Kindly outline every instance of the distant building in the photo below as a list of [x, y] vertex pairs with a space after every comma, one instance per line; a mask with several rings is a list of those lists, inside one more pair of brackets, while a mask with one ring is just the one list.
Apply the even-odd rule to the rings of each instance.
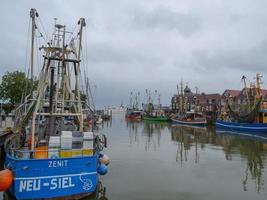
[[230, 105], [234, 103], [238, 103], [238, 100], [240, 96], [241, 91], [239, 90], [227, 89], [222, 93], [221, 98], [220, 105], [220, 109], [221, 111], [225, 111], [227, 110], [226, 106], [228, 102]]
[[171, 102], [171, 109], [173, 113], [179, 113], [180, 109], [184, 109], [183, 113], [184, 112], [191, 111], [203, 111], [201, 112], [208, 111], [213, 111], [220, 105], [221, 95], [217, 93], [213, 94], [204, 94], [206, 93], [196, 94], [192, 93], [190, 88], [187, 85], [184, 90], [182, 96], [181, 94], [177, 95], [177, 94], [172, 97]]
[[197, 102], [197, 110], [200, 111], [216, 111], [218, 108], [220, 104], [221, 99], [221, 95], [219, 93], [209, 94], [201, 93], [201, 94], [197, 96], [197, 101], [199, 98], [199, 102]]
[[[242, 90], [234, 90], [226, 89], [223, 93], [221, 97], [221, 104], [220, 102], [221, 107], [221, 111], [226, 111], [229, 109], [226, 107], [227, 103], [230, 105], [236, 105], [247, 104], [248, 102], [248, 97], [254, 100], [254, 97], [256, 94], [255, 88], [246, 88], [248, 89], [243, 88]], [[262, 96], [265, 101], [267, 100], [267, 90], [263, 89], [261, 89], [260, 92]]]

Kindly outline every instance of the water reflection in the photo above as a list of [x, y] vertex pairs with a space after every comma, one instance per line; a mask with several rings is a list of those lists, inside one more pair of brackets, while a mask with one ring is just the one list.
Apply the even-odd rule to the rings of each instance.
[[138, 135], [138, 134], [140, 127], [140, 122], [138, 121], [132, 121], [126, 120], [126, 125], [129, 131], [129, 136], [131, 145], [134, 142], [139, 142]]
[[168, 123], [160, 122], [144, 122], [143, 126], [142, 135], [145, 136], [146, 139], [145, 144], [145, 150], [148, 151], [152, 148], [155, 152], [157, 149], [158, 148], [160, 148], [161, 135], [165, 128], [167, 128], [169, 124]]
[[255, 183], [256, 189], [258, 192], [263, 188], [264, 182], [263, 178], [264, 170], [264, 164], [266, 160], [266, 155], [267, 145], [266, 138], [259, 141], [259, 138], [251, 137], [249, 139], [247, 134], [245, 139], [238, 136], [226, 134], [216, 134], [215, 128], [184, 127], [186, 126], [173, 126], [171, 130], [171, 136], [172, 140], [177, 142], [178, 146], [177, 152], [176, 161], [182, 163], [188, 160], [188, 153], [190, 150], [194, 151], [194, 159], [195, 163], [198, 163], [200, 158], [199, 149], [204, 149], [207, 145], [211, 145], [217, 147], [221, 147], [225, 155], [225, 159], [231, 161], [234, 155], [239, 155], [243, 164], [245, 161], [245, 166], [244, 175], [242, 179], [243, 189], [245, 191], [247, 191], [247, 187], [249, 176]]
[[127, 127], [129, 131], [129, 135], [130, 143], [137, 142], [138, 144], [140, 139], [139, 136], [140, 135], [144, 138], [145, 146], [145, 151], [153, 150], [156, 151], [160, 146], [161, 136], [163, 131], [170, 128], [170, 124], [165, 122], [148, 122], [132, 121], [126, 121]]
[[247, 191], [247, 185], [249, 176], [251, 176], [252, 180], [254, 180], [256, 188], [258, 192], [262, 189], [263, 189], [264, 182], [263, 178], [264, 170], [264, 162], [266, 161], [266, 157], [267, 143], [261, 142], [256, 140], [248, 139], [242, 139], [238, 137], [227, 135], [221, 135], [217, 137], [220, 138], [223, 149], [225, 153], [225, 156], [227, 160], [231, 160], [233, 155], [239, 154], [241, 157], [243, 162], [246, 162], [246, 168], [245, 166], [243, 181], [242, 180], [244, 190]]
[[85, 198], [82, 199], [84, 200], [108, 200], [107, 196], [106, 195], [106, 188], [101, 181], [100, 181], [96, 192], [92, 195], [89, 196]]

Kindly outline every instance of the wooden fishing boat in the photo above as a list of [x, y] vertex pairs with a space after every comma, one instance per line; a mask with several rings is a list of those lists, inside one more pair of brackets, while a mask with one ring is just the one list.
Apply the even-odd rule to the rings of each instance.
[[[13, 129], [14, 133], [7, 138], [5, 144], [6, 159], [4, 164], [5, 170], [0, 173], [6, 180], [1, 179], [5, 184], [1, 184], [0, 190], [6, 190], [17, 199], [71, 198], [72, 199], [90, 194], [96, 190], [99, 179], [99, 174], [104, 175], [107, 171], [108, 157], [100, 153], [106, 145], [106, 137], [101, 134], [93, 133], [87, 125], [84, 118], [85, 104], [81, 99], [80, 68], [80, 62], [82, 35], [85, 24], [84, 18], [80, 18], [78, 22], [78, 32], [73, 34], [73, 42], [69, 44], [65, 43], [65, 38], [68, 33], [65, 26], [56, 23], [52, 41], [46, 47], [42, 47], [44, 54], [44, 62], [39, 76], [37, 90], [28, 95], [25, 100], [16, 110], [16, 116], [15, 125]], [[39, 28], [36, 19], [38, 16], [36, 9], [31, 9], [30, 15], [32, 19], [32, 38], [34, 38], [35, 30]], [[33, 80], [33, 57], [31, 57], [31, 77]], [[32, 53], [34, 45], [32, 42]]]
[[178, 115], [171, 117], [171, 119], [172, 123], [177, 124], [189, 125], [196, 126], [203, 126], [207, 124], [207, 120], [204, 118], [202, 114], [194, 112], [187, 112], [186, 114], [182, 115]]

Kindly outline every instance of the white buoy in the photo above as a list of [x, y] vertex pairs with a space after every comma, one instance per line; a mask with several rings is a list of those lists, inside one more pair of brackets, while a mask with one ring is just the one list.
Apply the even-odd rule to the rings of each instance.
[[99, 158], [100, 163], [107, 165], [111, 162], [110, 161], [109, 157], [105, 154], [102, 154], [104, 155]]

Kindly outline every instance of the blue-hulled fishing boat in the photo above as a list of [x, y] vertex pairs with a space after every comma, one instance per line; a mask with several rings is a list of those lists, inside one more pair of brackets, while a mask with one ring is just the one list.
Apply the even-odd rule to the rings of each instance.
[[[80, 82], [81, 78], [80, 60], [82, 39], [82, 34], [86, 23], [83, 17], [78, 22], [79, 31], [72, 33], [66, 31], [66, 26], [55, 23], [55, 30], [53, 34], [53, 40], [46, 46], [41, 47], [44, 54], [44, 61], [43, 66], [39, 75], [37, 89], [32, 91], [29, 95], [25, 97], [25, 101], [16, 109], [16, 118], [13, 133], [6, 139], [5, 146], [6, 157], [4, 165], [5, 169], [0, 173], [1, 185], [0, 190], [6, 191], [17, 199], [67, 198], [72, 199], [82, 197], [93, 193], [97, 187], [100, 175], [107, 173], [108, 157], [101, 152], [106, 145], [106, 137], [101, 134], [93, 133], [87, 117], [89, 114], [85, 103], [81, 98]], [[30, 15], [32, 19], [32, 37], [34, 38], [35, 31], [39, 30], [36, 21], [38, 14], [35, 9], [31, 9]], [[33, 56], [31, 61], [31, 74], [33, 74]], [[67, 35], [71, 39], [70, 43], [66, 43]], [[32, 44], [32, 52], [34, 45]]]
[[[253, 133], [262, 133], [267, 134], [267, 102], [263, 100], [263, 96], [262, 91], [260, 87], [261, 82], [260, 79], [261, 77], [257, 72], [256, 77], [256, 83], [254, 87], [248, 88], [246, 86], [246, 78], [244, 75], [241, 80], [244, 80], [244, 93], [246, 97], [246, 104], [239, 104], [239, 108], [235, 112], [227, 102], [228, 110], [228, 114], [226, 113], [222, 115], [222, 118], [225, 118], [225, 120], [220, 119], [216, 120], [216, 128], [221, 129], [233, 131]], [[247, 109], [249, 111], [242, 111], [242, 107]]]
[[216, 123], [216, 127], [222, 129], [226, 130], [224, 129], [235, 131], [245, 132], [254, 133], [266, 133], [267, 135], [267, 123], [246, 123], [232, 122], [228, 122], [220, 120], [217, 120]]

